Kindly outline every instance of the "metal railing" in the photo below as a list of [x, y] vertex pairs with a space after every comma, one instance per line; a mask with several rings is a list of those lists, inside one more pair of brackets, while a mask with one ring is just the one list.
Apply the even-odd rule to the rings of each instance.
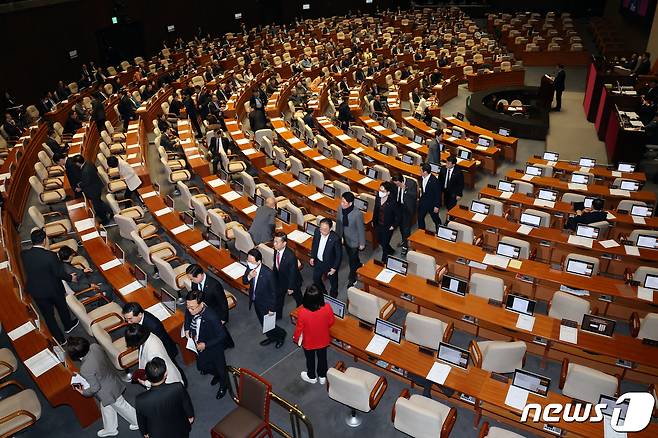
[[[281, 407], [288, 413], [290, 421], [290, 427], [291, 431], [287, 431], [280, 426], [270, 421], [270, 425], [273, 431], [277, 432], [281, 436], [287, 438], [314, 438], [313, 428], [309, 419], [296, 404], [293, 404], [272, 391], [270, 391], [271, 400]], [[236, 390], [239, 385], [240, 369], [232, 366], [227, 366], [227, 370], [233, 378], [229, 379], [228, 392], [236, 404], [240, 402]], [[303, 434], [304, 431], [302, 426], [305, 427], [306, 434]]]

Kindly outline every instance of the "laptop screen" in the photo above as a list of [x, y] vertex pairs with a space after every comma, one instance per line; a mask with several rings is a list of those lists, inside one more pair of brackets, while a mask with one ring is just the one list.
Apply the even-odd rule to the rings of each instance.
[[383, 144], [380, 146], [380, 150], [379, 150], [382, 154], [387, 155], [389, 154], [389, 147], [387, 145]]
[[456, 242], [457, 240], [458, 235], [458, 231], [447, 227], [442, 226], [438, 226], [437, 229], [437, 237], [452, 242]]
[[309, 184], [310, 182], [310, 176], [304, 172], [299, 172], [298, 177], [297, 176], [298, 180], [299, 181], [303, 184]]
[[537, 195], [537, 198], [539, 199], [556, 202], [558, 195], [556, 191], [545, 189], [540, 189]]
[[488, 139], [481, 137], [479, 137], [478, 140], [478, 145], [485, 147], [489, 147], [490, 146], [490, 142]]
[[649, 217], [652, 215], [652, 211], [650, 207], [645, 206], [641, 205], [633, 205], [631, 208], [630, 214], [634, 216]]
[[161, 287], [159, 297], [161, 302], [164, 306], [171, 314], [175, 314], [176, 310], [176, 298], [171, 295], [166, 289], [162, 288]]
[[377, 179], [378, 173], [376, 169], [372, 168], [368, 168], [366, 174], [366, 176], [372, 179]]
[[235, 181], [233, 181], [232, 187], [233, 185], [233, 190], [242, 195], [244, 194], [244, 186], [241, 182]]
[[524, 314], [531, 316], [534, 314], [534, 310], [536, 302], [532, 300], [517, 295], [509, 294], [506, 299], [505, 307], [508, 310]]
[[414, 160], [414, 158], [406, 154], [401, 156], [402, 162], [406, 164], [413, 164]]
[[594, 267], [593, 263], [587, 262], [571, 259], [567, 260], [566, 272], [579, 275], [590, 277], [592, 276]]
[[123, 250], [117, 243], [113, 242], [110, 246], [112, 251], [112, 252], [116, 258], [120, 260], [123, 264], [125, 261], [125, 254]]
[[434, 121], [432, 121], [430, 125], [431, 128], [433, 129], [437, 129], [438, 127], [438, 123]]
[[350, 169], [352, 168], [352, 163], [351, 159], [347, 157], [343, 157], [342, 162], [341, 160], [341, 165]]
[[287, 163], [283, 160], [279, 160], [277, 163], [277, 165], [278, 169], [282, 171], [282, 172], [286, 172], [287, 170]]
[[488, 215], [490, 210], [490, 205], [487, 204], [479, 201], [473, 200], [471, 203], [470, 210], [471, 212], [483, 214]]
[[631, 163], [624, 163], [620, 162], [617, 167], [617, 171], [622, 172], [626, 172], [630, 173], [634, 172], [636, 167], [635, 164]]
[[454, 129], [453, 129], [451, 133], [451, 137], [452, 136], [456, 138], [461, 138], [462, 136], [462, 132], [460, 130]]
[[429, 165], [430, 163], [431, 172], [434, 173], [439, 173], [440, 171], [440, 165], [435, 163], [430, 162]]
[[559, 159], [559, 154], [554, 152], [553, 152], [548, 151], [543, 153], [543, 159], [549, 161], [558, 161]]
[[498, 134], [504, 136], [510, 136], [510, 131], [509, 129], [500, 127], [498, 130]]
[[403, 135], [404, 131], [403, 132], [402, 128], [398, 127], [395, 129], [395, 133], [398, 135]]
[[542, 396], [546, 396], [550, 385], [550, 378], [539, 375], [520, 369], [516, 369], [513, 376], [512, 385], [526, 390]]
[[541, 223], [541, 217], [539, 216], [527, 213], [526, 214], [525, 212], [521, 214], [520, 221], [521, 224], [528, 225], [534, 227], [540, 227]]
[[525, 174], [535, 176], [541, 176], [542, 174], [542, 168], [537, 166], [529, 165], [527, 165], [525, 170]]
[[174, 209], [174, 199], [169, 195], [167, 195], [164, 200], [166, 206], [172, 209]]
[[256, 194], [254, 197], [255, 201], [255, 205], [258, 207], [262, 206], [264, 203], [264, 198], [261, 196]]
[[441, 285], [441, 289], [453, 293], [463, 296], [467, 295], [466, 294], [467, 282], [463, 280], [453, 276], [446, 274], [442, 276]]
[[419, 135], [415, 135], [414, 140], [415, 143], [422, 144], [423, 142], [423, 137]]
[[330, 148], [326, 147], [322, 149], [322, 155], [323, 155], [328, 158], [331, 158], [332, 156], [332, 150]]
[[596, 199], [597, 198], [587, 197], [586, 197], [583, 203], [584, 208], [592, 208], [592, 204], [594, 199]]
[[333, 199], [335, 196], [336, 192], [334, 187], [325, 183], [323, 187], [323, 194]]
[[471, 151], [464, 149], [460, 149], [458, 150], [459, 152], [458, 157], [461, 159], [466, 160], [470, 160], [472, 155]]
[[508, 244], [501, 242], [499, 242], [496, 249], [496, 254], [507, 257], [515, 259], [519, 259], [521, 250], [519, 246]]
[[147, 275], [139, 266], [135, 265], [135, 270], [134, 275], [136, 279], [143, 287], [147, 287]]
[[354, 201], [354, 205], [355, 207], [363, 212], [367, 212], [368, 208], [368, 202], [365, 200], [359, 198], [355, 198]]
[[508, 192], [513, 193], [515, 192], [516, 184], [508, 181], [503, 180], [499, 180], [497, 189], [504, 192]]
[[594, 159], [583, 157], [581, 157], [579, 161], [579, 165], [582, 167], [594, 167], [596, 163], [596, 160]]
[[629, 400], [625, 400], [621, 403], [617, 405], [617, 397], [612, 397], [605, 395], [601, 394], [599, 399], [598, 404], [602, 404], [607, 406], [602, 410], [602, 414], [605, 416], [611, 417], [615, 409], [620, 409], [619, 420], [625, 420], [625, 419], [630, 402]]
[[456, 118], [461, 121], [465, 120], [464, 119], [464, 114], [460, 112], [459, 111], [456, 115]]
[[388, 256], [386, 263], [386, 268], [399, 274], [403, 275], [407, 275], [408, 266], [408, 262], [404, 260], [392, 256]]
[[589, 180], [589, 175], [576, 173], [571, 174], [571, 178], [570, 182], [578, 184], [588, 184]]
[[614, 332], [616, 322], [613, 320], [589, 314], [584, 314], [583, 319], [581, 325], [581, 329], [585, 331], [604, 336], [611, 337]]
[[402, 327], [398, 325], [392, 323], [388, 321], [377, 318], [375, 325], [375, 334], [384, 337], [397, 343], [400, 343], [402, 334]]
[[631, 191], [635, 191], [639, 190], [639, 182], [631, 180], [622, 180], [620, 184], [620, 189], [625, 190]]
[[581, 224], [577, 224], [576, 234], [577, 236], [586, 237], [592, 239], [598, 239], [599, 233], [599, 228]]
[[646, 248], [650, 249], [654, 249], [658, 248], [657, 242], [658, 238], [657, 236], [640, 234], [638, 237], [636, 245], [638, 247]]
[[645, 276], [644, 287], [647, 288], [655, 290], [658, 290], [658, 275], [651, 274], [648, 274]]
[[329, 304], [335, 316], [343, 320], [345, 314], [346, 304], [339, 300], [328, 295], [324, 295], [325, 303]]
[[279, 209], [278, 212], [278, 217], [284, 222], [288, 224], [290, 223], [291, 215], [290, 211], [289, 211], [285, 209]]
[[183, 213], [182, 218], [183, 222], [191, 228], [194, 228], [194, 224], [195, 220], [194, 214], [191, 212], [187, 211]]
[[461, 368], [466, 369], [468, 368], [468, 364], [470, 357], [470, 353], [465, 350], [449, 344], [442, 342], [440, 342], [437, 355], [438, 359]]
[[305, 231], [312, 236], [314, 235], [315, 231], [318, 227], [318, 225], [314, 223], [309, 221], [310, 222], [306, 222]]

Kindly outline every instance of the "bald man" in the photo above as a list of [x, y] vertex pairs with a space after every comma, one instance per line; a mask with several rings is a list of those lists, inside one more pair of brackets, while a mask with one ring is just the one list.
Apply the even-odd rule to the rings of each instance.
[[255, 217], [249, 229], [249, 233], [253, 240], [254, 244], [258, 245], [260, 243], [272, 241], [275, 228], [276, 212], [276, 200], [272, 196], [265, 199], [264, 205], [257, 208]]

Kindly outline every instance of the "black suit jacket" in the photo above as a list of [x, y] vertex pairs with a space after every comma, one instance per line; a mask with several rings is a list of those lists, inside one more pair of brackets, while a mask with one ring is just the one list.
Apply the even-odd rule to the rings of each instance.
[[80, 168], [70, 159], [66, 159], [65, 164], [65, 169], [66, 175], [72, 188], [78, 187], [81, 181], [81, 177], [82, 173]]
[[26, 291], [34, 298], [51, 298], [59, 295], [64, 296], [65, 290], [61, 280], [70, 280], [70, 276], [66, 271], [64, 265], [54, 252], [40, 247], [34, 247], [21, 251], [21, 257], [23, 265], [24, 277], [26, 280]]
[[64, 145], [60, 145], [56, 140], [52, 138], [48, 138], [46, 141], [46, 145], [50, 148], [54, 155], [55, 154], [66, 154], [69, 148]]
[[180, 438], [189, 437], [191, 426], [187, 418], [194, 417], [194, 409], [189, 395], [181, 383], [163, 384], [151, 387], [151, 389], [138, 395], [136, 399], [136, 412], [140, 432], [144, 435], [148, 434], [150, 438]]
[[457, 167], [453, 167], [452, 174], [446, 189], [445, 181], [447, 174], [447, 168], [443, 167], [440, 172], [439, 179], [440, 188], [450, 196], [462, 196], [464, 187], [464, 177], [462, 172]]
[[[233, 348], [234, 343], [227, 329], [221, 322], [218, 316], [213, 309], [207, 306], [201, 314], [200, 330], [196, 343], [205, 343], [205, 349], [197, 354], [197, 367], [201, 372], [213, 373], [218, 372], [216, 363], [221, 363], [226, 359], [219, 361], [215, 359], [216, 355], [224, 355], [225, 348]], [[193, 318], [189, 312], [185, 312], [184, 329], [189, 332], [191, 324]]]
[[143, 311], [144, 315], [141, 325], [148, 329], [161, 340], [170, 358], [175, 358], [178, 354], [178, 350], [175, 343], [166, 330], [162, 322], [152, 314], [147, 311]]
[[[250, 302], [249, 307], [251, 307], [253, 303], [261, 312], [265, 313], [269, 311], [275, 312], [277, 307], [277, 302], [276, 298], [277, 294], [277, 282], [274, 274], [268, 267], [262, 264], [257, 279], [255, 292], [253, 289], [253, 281], [248, 280], [249, 269], [246, 270], [242, 280], [244, 284], [249, 284], [249, 294]], [[251, 297], [255, 297], [253, 302]]]
[[635, 74], [640, 75], [647, 75], [649, 74], [651, 69], [651, 65], [649, 60], [644, 60], [638, 64], [635, 70]]
[[[388, 199], [386, 203], [382, 206], [381, 203], [381, 198], [378, 196], [375, 201], [373, 212], [373, 224], [375, 228], [379, 227], [387, 230], [391, 227], [396, 227], [400, 224], [399, 205], [396, 199]], [[383, 223], [380, 223], [380, 212], [383, 208]], [[388, 196], [395, 195], [395, 192]]]
[[565, 87], [565, 79], [566, 75], [564, 71], [565, 70], [559, 70], [555, 77], [554, 82], [554, 87], [556, 91], [564, 91]]
[[[322, 264], [327, 264], [332, 268], [338, 271], [341, 263], [342, 257], [341, 239], [339, 237], [334, 231], [330, 231], [322, 256], [323, 260]], [[318, 227], [315, 231], [312, 243], [311, 258], [315, 259], [317, 265], [318, 261], [318, 249], [321, 235]]]
[[279, 288], [279, 293], [284, 293], [288, 290], [300, 290], [302, 283], [302, 278], [298, 268], [298, 261], [294, 252], [288, 247], [286, 247], [281, 258], [279, 268], [276, 267], [276, 258], [277, 250], [274, 251], [273, 262], [273, 271], [277, 280], [277, 284]]
[[89, 162], [85, 162], [81, 170], [81, 178], [80, 185], [85, 195], [89, 198], [96, 198], [100, 197], [102, 192], [103, 184], [99, 176], [96, 168], [93, 164]]
[[[223, 286], [220, 281], [217, 280], [206, 273], [205, 281], [201, 300], [210, 307], [221, 321], [228, 322], [229, 316], [228, 302], [226, 296]], [[199, 290], [199, 284], [192, 283], [192, 290]]]
[[436, 177], [432, 173], [427, 182], [424, 192], [423, 190], [422, 181], [422, 176], [420, 180], [419, 179], [418, 185], [421, 191], [420, 197], [418, 203], [419, 208], [423, 208], [427, 210], [441, 207], [442, 204], [441, 199], [441, 187]]
[[576, 215], [568, 219], [567, 223], [567, 227], [575, 231], [578, 224], [584, 224], [584, 225], [607, 220], [607, 212], [603, 210], [599, 211], [594, 210], [589, 212], [584, 212], [580, 215]]
[[399, 205], [405, 213], [412, 215], [416, 211], [417, 205], [417, 197], [418, 189], [417, 184], [415, 180], [409, 178], [405, 178], [405, 185], [404, 192], [402, 198], [402, 202], [400, 202], [399, 195], [399, 188], [396, 194], [396, 199]]

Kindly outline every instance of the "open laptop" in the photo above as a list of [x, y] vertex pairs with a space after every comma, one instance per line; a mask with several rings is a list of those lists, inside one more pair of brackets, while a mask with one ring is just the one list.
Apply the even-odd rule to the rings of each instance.
[[429, 162], [431, 170], [432, 173], [436, 173], [437, 175], [440, 171], [440, 167], [441, 168], [440, 164]]
[[451, 136], [459, 139], [460, 138], [462, 137], [462, 132], [459, 130], [453, 128], [452, 133], [451, 131]]
[[448, 274], [444, 274], [441, 280], [441, 284], [440, 286], [442, 290], [453, 293], [458, 295], [465, 296], [467, 292], [468, 283], [464, 280], [452, 275]]
[[519, 259], [521, 251], [521, 247], [501, 242], [498, 242], [496, 250], [496, 254], [506, 257], [514, 259]]
[[458, 235], [458, 231], [444, 226], [439, 225], [437, 228], [437, 236], [438, 238], [452, 242], [457, 242]]
[[581, 330], [589, 332], [595, 334], [608, 337], [612, 337], [616, 325], [616, 321], [595, 315], [589, 314], [584, 314], [583, 319], [581, 325]]
[[437, 354], [438, 359], [444, 362], [464, 369], [468, 369], [468, 363], [470, 358], [470, 354], [468, 351], [447, 343], [440, 342]]
[[121, 263], [125, 263], [125, 253], [121, 247], [116, 243], [114, 241], [110, 246], [110, 247], [115, 257], [121, 261]]
[[551, 380], [550, 378], [533, 373], [520, 369], [516, 369], [512, 381], [512, 385], [531, 392], [543, 397], [547, 396]]
[[163, 305], [171, 314], [175, 314], [176, 310], [176, 298], [171, 294], [164, 288], [160, 288], [159, 300]]
[[405, 154], [401, 156], [401, 158], [402, 162], [406, 164], [410, 164], [410, 165], [414, 163], [414, 157], [412, 157], [406, 154]]
[[310, 179], [311, 181], [310, 175], [309, 175], [304, 172], [299, 172], [298, 176], [297, 177], [298, 181], [306, 185], [310, 184]]
[[584, 237], [592, 239], [598, 239], [599, 235], [599, 228], [587, 225], [581, 224], [577, 224], [576, 234], [577, 236]]
[[402, 327], [398, 325], [388, 321], [378, 318], [377, 317], [375, 325], [375, 334], [383, 337], [393, 341], [399, 344], [401, 340], [402, 334]]
[[516, 184], [505, 180], [499, 180], [497, 187], [497, 189], [503, 192], [507, 192], [514, 193], [516, 189]]
[[470, 211], [474, 213], [478, 213], [486, 215], [488, 215], [490, 210], [490, 205], [476, 200], [472, 200], [470, 208]]
[[368, 168], [366, 172], [366, 176], [372, 179], [376, 179], [378, 178], [378, 174], [377, 170], [371, 167], [372, 168]]
[[520, 217], [520, 221], [519, 222], [524, 225], [527, 225], [533, 227], [540, 227], [541, 225], [541, 219], [543, 219], [539, 216], [524, 212], [523, 212]]
[[257, 194], [254, 197], [255, 205], [258, 207], [264, 205], [264, 198], [261, 196]]
[[164, 202], [166, 206], [172, 209], [174, 209], [174, 199], [169, 195], [168, 195], [164, 198]]
[[630, 403], [631, 402], [627, 399], [621, 403], [617, 404], [617, 397], [612, 397], [602, 394], [601, 393], [598, 403], [606, 406], [601, 412], [604, 417], [604, 421], [611, 421], [615, 409], [619, 409], [618, 424], [622, 425], [624, 423]]
[[580, 260], [568, 259], [566, 267], [566, 272], [587, 277], [591, 277], [593, 273], [594, 268], [594, 264], [589, 262], [581, 261]]
[[290, 224], [291, 216], [291, 212], [288, 210], [283, 208], [279, 208], [277, 213], [277, 217], [281, 220], [287, 224]]
[[148, 283], [148, 277], [147, 275], [139, 266], [135, 265], [135, 269], [134, 274], [136, 280], [140, 283], [142, 287], [146, 287]]
[[353, 168], [352, 167], [352, 161], [351, 159], [347, 157], [343, 157], [343, 158], [341, 161], [341, 165], [349, 169]]
[[456, 116], [455, 116], [458, 120], [463, 121], [465, 116], [464, 115], [463, 113], [459, 112], [457, 112]]
[[408, 271], [408, 262], [402, 259], [393, 256], [389, 256], [386, 261], [386, 268], [397, 273], [401, 275], [406, 276]]
[[310, 235], [312, 236], [314, 235], [316, 230], [318, 227], [318, 225], [312, 222], [308, 221], [305, 226], [305, 232]]
[[505, 306], [506, 309], [514, 312], [524, 314], [529, 316], [533, 316], [536, 303], [536, 301], [517, 295], [509, 294], [506, 299]]
[[491, 144], [490, 140], [487, 139], [482, 137], [479, 137], [478, 140], [478, 145], [480, 146], [487, 147], [491, 146]]
[[324, 295], [325, 303], [329, 304], [335, 316], [341, 319], [343, 319], [345, 315], [346, 308], [346, 304], [339, 300], [328, 295]]
[[548, 151], [544, 152], [542, 157], [544, 160], [551, 161], [558, 161], [559, 159], [559, 153], [551, 152], [552, 151]]
[[639, 233], [636, 245], [638, 247], [650, 249], [658, 249], [658, 237], [654, 235], [640, 234]]
[[654, 290], [658, 290], [658, 275], [651, 274], [647, 274], [645, 277], [645, 281], [644, 282], [643, 287]]
[[423, 137], [419, 135], [415, 135], [414, 140], [415, 143], [419, 144], [423, 144], [424, 139], [423, 138]]

